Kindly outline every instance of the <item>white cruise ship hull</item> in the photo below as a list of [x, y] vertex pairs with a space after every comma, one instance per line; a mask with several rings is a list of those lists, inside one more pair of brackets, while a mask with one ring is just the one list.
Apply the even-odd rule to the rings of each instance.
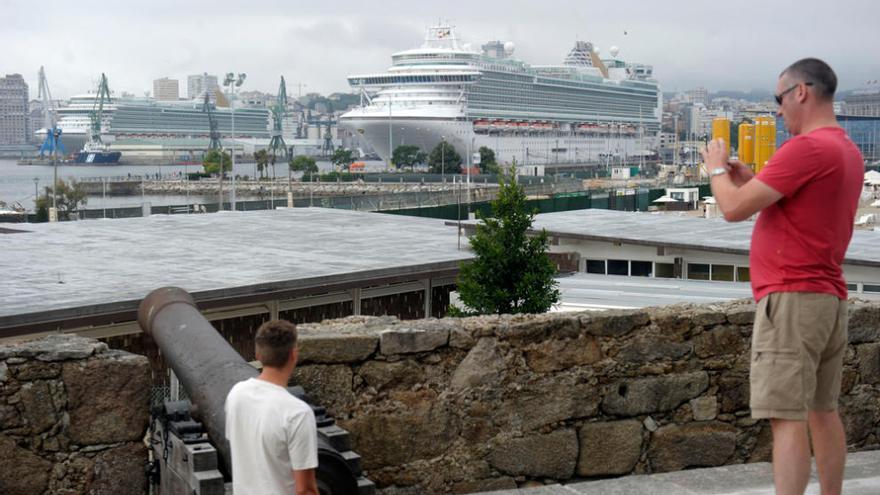
[[516, 133], [503, 132], [475, 133], [471, 121], [412, 117], [394, 118], [364, 118], [343, 116], [340, 120], [340, 125], [359, 135], [368, 142], [384, 161], [388, 161], [393, 149], [401, 145], [414, 145], [428, 153], [443, 140], [453, 145], [466, 164], [468, 151], [477, 152], [481, 146], [494, 150], [498, 164], [543, 165], [561, 163], [581, 164], [598, 163], [634, 156], [641, 150], [656, 147], [656, 137], [620, 136], [587, 136], [569, 132], [550, 132]]

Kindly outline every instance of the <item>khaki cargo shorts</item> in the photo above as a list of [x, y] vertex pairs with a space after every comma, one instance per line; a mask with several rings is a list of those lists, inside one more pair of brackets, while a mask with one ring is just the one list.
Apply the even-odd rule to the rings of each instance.
[[847, 341], [847, 302], [829, 294], [794, 292], [781, 292], [768, 294], [758, 302], [752, 338], [750, 385], [750, 405], [753, 418], [773, 418], [793, 420], [806, 420], [808, 410], [828, 411], [836, 410], [840, 391], [843, 360]]

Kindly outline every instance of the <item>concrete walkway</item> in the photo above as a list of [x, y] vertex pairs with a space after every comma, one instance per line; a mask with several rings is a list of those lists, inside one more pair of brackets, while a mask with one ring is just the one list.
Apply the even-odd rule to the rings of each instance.
[[[649, 475], [637, 475], [599, 481], [579, 482], [566, 485], [549, 485], [545, 487], [487, 492], [485, 495], [759, 495], [774, 495], [771, 467], [770, 463], [754, 463]], [[843, 491], [843, 495], [880, 495], [880, 451], [848, 454]], [[807, 495], [820, 495], [820, 490], [814, 467], [810, 484], [806, 492]]]

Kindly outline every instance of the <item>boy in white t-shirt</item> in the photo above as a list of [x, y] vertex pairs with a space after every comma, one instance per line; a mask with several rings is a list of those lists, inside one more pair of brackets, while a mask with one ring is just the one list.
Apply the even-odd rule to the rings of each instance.
[[234, 495], [256, 494], [263, 495], [318, 495], [315, 473], [317, 465], [317, 432], [314, 414], [308, 405], [288, 392], [286, 387], [296, 365], [298, 356], [296, 326], [288, 321], [275, 320], [264, 323], [258, 330], [256, 337], [256, 356], [263, 366], [262, 373], [257, 377], [237, 383], [230, 391], [226, 400], [226, 436], [230, 443]]

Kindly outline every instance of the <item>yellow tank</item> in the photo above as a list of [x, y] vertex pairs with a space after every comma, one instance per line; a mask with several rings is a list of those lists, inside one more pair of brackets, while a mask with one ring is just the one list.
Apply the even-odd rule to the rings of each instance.
[[755, 125], [747, 123], [741, 123], [738, 127], [738, 157], [741, 162], [753, 168], [755, 161]]
[[730, 149], [730, 121], [725, 118], [718, 117], [713, 119], [712, 124], [712, 140], [719, 138], [723, 139], [729, 151]]
[[776, 135], [775, 118], [771, 116], [764, 116], [755, 118], [755, 156], [754, 164], [756, 173], [760, 171], [766, 164], [772, 156], [776, 148]]

